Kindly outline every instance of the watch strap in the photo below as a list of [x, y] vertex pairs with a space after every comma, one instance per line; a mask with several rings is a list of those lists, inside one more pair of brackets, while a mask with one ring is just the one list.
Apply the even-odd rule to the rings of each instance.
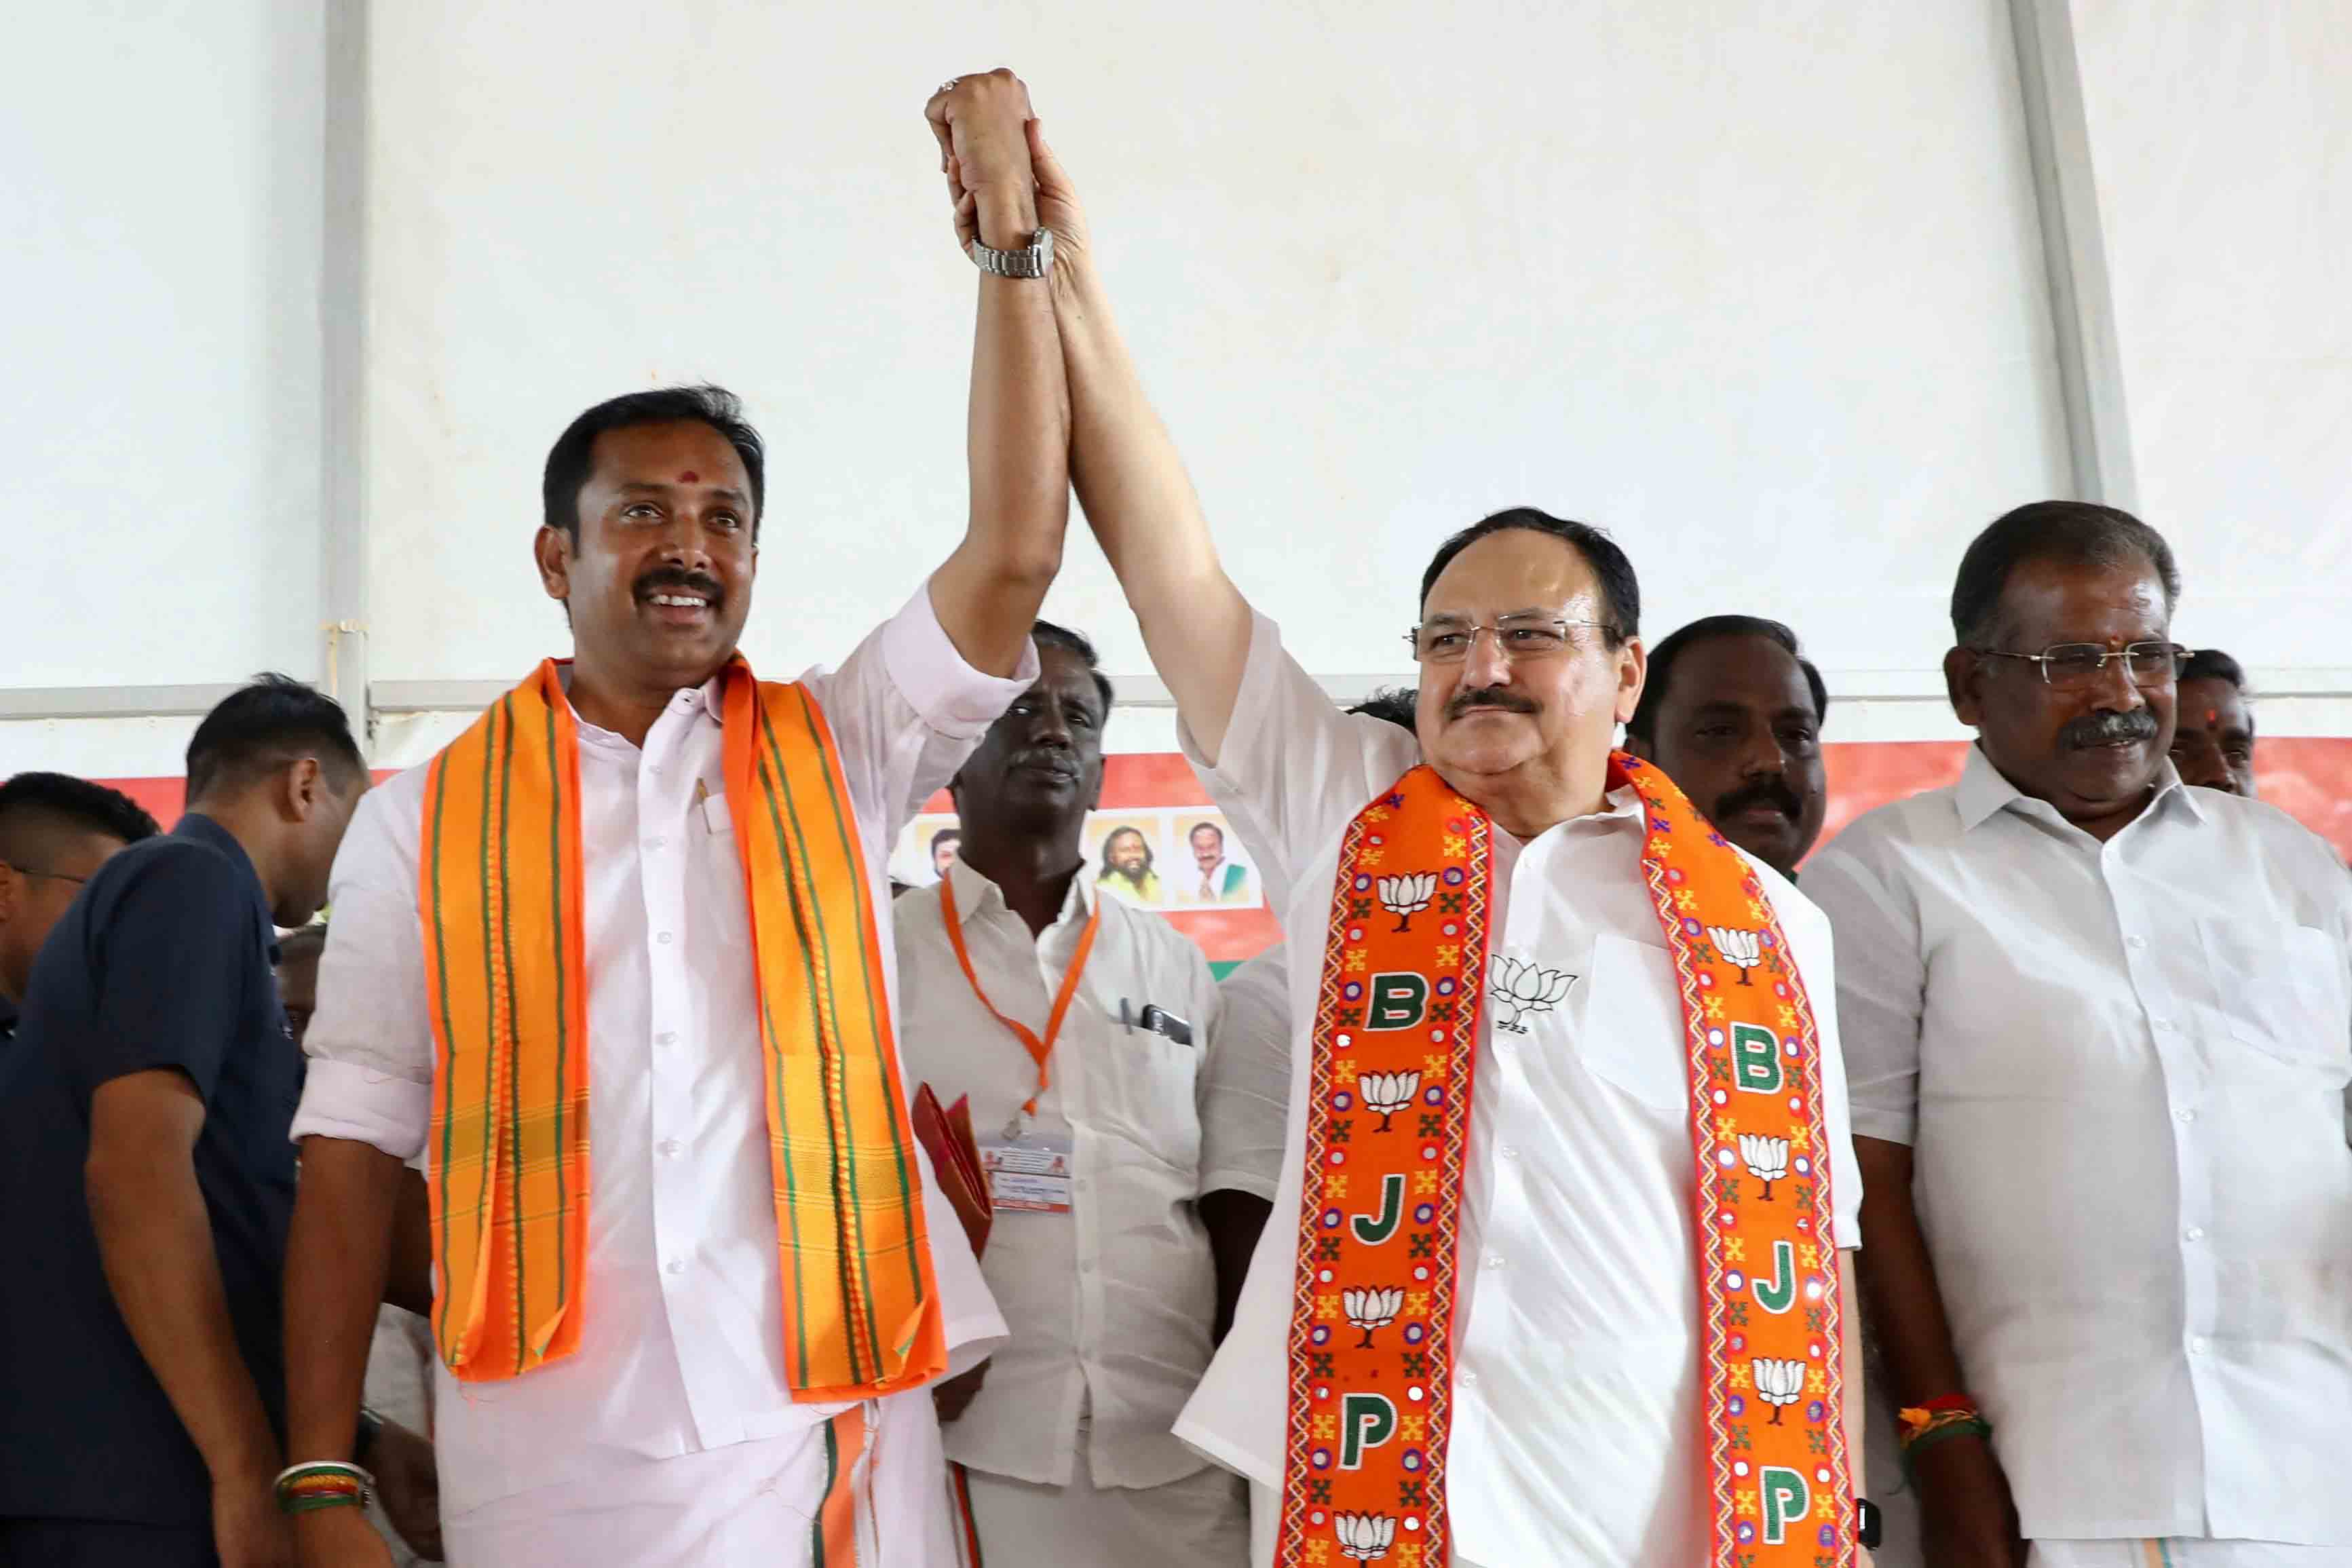
[[975, 239], [968, 246], [968, 255], [983, 274], [1010, 278], [1043, 278], [1050, 273], [1053, 257], [1053, 235], [1049, 229], [1041, 227], [1034, 231], [1026, 248], [998, 251]]

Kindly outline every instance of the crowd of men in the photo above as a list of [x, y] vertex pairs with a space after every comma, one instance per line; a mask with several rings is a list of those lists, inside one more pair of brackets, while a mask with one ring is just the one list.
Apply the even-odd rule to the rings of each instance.
[[[1118, 331], [1075, 197], [1010, 75], [951, 81], [929, 102], [960, 242], [980, 265], [964, 539], [836, 668], [769, 684], [740, 655], [768, 498], [761, 438], [718, 388], [640, 392], [589, 408], [548, 453], [534, 559], [572, 639], [428, 763], [375, 786], [341, 710], [302, 685], [267, 677], [222, 703], [187, 747], [187, 812], [168, 833], [111, 789], [46, 773], [0, 785], [0, 990], [22, 1013], [0, 1061], [0, 1564], [385, 1564], [394, 1550], [467, 1564], [1620, 1565], [1914, 1563], [1942, 1568], [2299, 1568], [2352, 1562], [2352, 1497], [2332, 1473], [2352, 1444], [2352, 881], [2326, 844], [2254, 797], [2252, 719], [2238, 665], [2171, 641], [2182, 576], [2158, 531], [2112, 507], [2043, 501], [1993, 520], [1957, 562], [1947, 689], [1976, 738], [1959, 782], [1866, 813], [1823, 848], [1825, 685], [1786, 625], [1726, 613], [1644, 643], [1635, 564], [1601, 529], [1519, 507], [1447, 537], [1410, 599], [1414, 684], [1342, 711], [1236, 588]], [[1115, 695], [1086, 635], [1040, 620], [1075, 491], [1181, 714], [1182, 747], [1281, 917], [1287, 942], [1218, 983], [1189, 941], [1106, 884], [1157, 874], [1122, 845], [1084, 857]], [[929, 1099], [961, 1104], [989, 1196], [984, 1223], [952, 1204], [917, 1124]], [[887, 848], [942, 786], [960, 823], [930, 842], [940, 881], [891, 899]], [[1227, 830], [1202, 823], [1181, 878], [1223, 894]]]

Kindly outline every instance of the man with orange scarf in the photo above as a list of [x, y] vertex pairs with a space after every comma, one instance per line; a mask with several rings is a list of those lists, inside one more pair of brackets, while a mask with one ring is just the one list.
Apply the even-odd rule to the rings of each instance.
[[1120, 344], [1066, 175], [1041, 141], [1034, 149], [1042, 212], [1057, 231], [1055, 298], [1073, 406], [1072, 476], [1181, 717], [1188, 752], [1271, 885], [1286, 889], [1297, 1029], [1285, 1172], [1234, 1326], [1176, 1431], [1253, 1480], [1256, 1561], [1284, 1564], [1610, 1563], [1624, 1568], [1848, 1564], [1860, 1532], [1847, 1471], [1856, 1432], [1842, 1364], [1854, 1321], [1848, 1267], [1856, 1203], [1826, 921], [1786, 880], [1723, 841], [1658, 770], [1610, 749], [1644, 678], [1633, 570], [1606, 535], [1528, 508], [1496, 515], [1445, 541], [1423, 580], [1411, 639], [1419, 667], [1417, 735], [1338, 709], [1224, 573], [1190, 485]]
[[[1030, 179], [1025, 89], [1003, 72], [948, 84], [928, 110], [981, 270], [970, 423], [971, 514], [965, 539], [906, 606], [834, 669], [787, 685], [758, 682], [739, 653], [766, 517], [761, 444], [729, 394], [707, 386], [634, 394], [591, 408], [557, 442], [547, 463], [536, 565], [572, 622], [574, 657], [546, 662], [432, 761], [379, 790], [337, 864], [307, 1090], [295, 1127], [305, 1162], [288, 1265], [291, 1466], [278, 1488], [311, 1568], [385, 1562], [353, 1499], [367, 1484], [349, 1451], [403, 1162], [423, 1150], [430, 1186], [440, 1495], [451, 1562], [504, 1568], [686, 1568], [952, 1561], [931, 1383], [982, 1355], [1004, 1329], [911, 1132], [893, 1029], [895, 987], [884, 873], [890, 840], [1037, 674], [1029, 629], [1058, 566], [1066, 516], [1066, 401]], [[765, 529], [769, 548], [794, 551], [790, 513]]]

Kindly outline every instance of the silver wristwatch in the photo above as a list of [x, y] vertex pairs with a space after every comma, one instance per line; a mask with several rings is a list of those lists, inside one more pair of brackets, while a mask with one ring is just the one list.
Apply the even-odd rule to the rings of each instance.
[[1053, 259], [1053, 235], [1049, 229], [1039, 227], [1033, 235], [1027, 247], [1013, 250], [994, 250], [975, 239], [968, 247], [968, 254], [982, 272], [993, 276], [1011, 278], [1041, 278], [1049, 276]]

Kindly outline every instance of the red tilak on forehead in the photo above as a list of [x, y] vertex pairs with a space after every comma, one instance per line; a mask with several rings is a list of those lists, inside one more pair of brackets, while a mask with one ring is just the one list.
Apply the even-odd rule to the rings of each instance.
[[688, 470], [680, 474], [677, 480], [678, 484], [690, 484], [698, 482], [699, 476], [694, 471]]
[[2218, 726], [2220, 715], [2217, 709], [2208, 709], [2206, 715], [2206, 721], [2209, 726]]

